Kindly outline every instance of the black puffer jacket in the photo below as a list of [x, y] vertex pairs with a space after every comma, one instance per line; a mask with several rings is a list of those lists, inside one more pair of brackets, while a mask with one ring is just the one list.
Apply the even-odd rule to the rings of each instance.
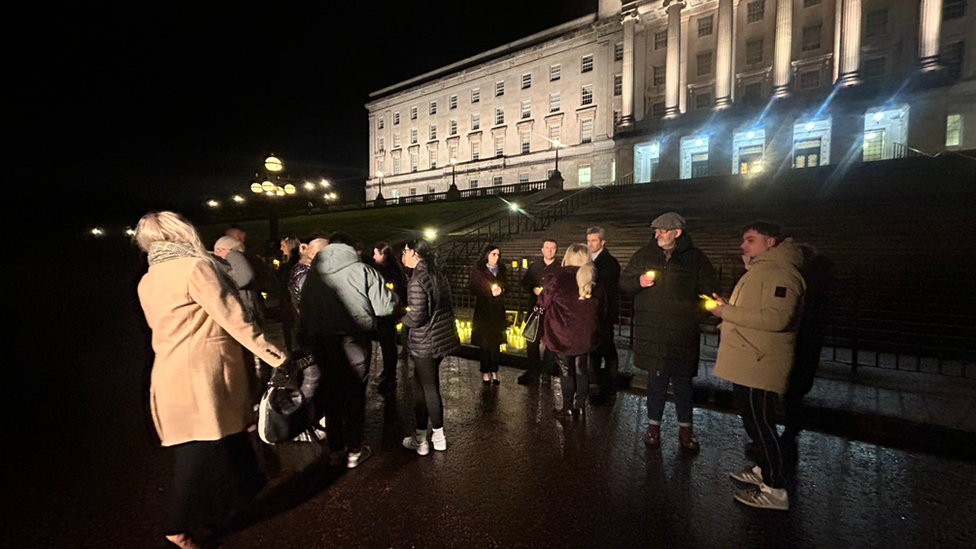
[[[683, 234], [678, 239], [670, 260], [666, 261], [664, 252], [654, 241], [638, 250], [629, 261], [621, 278], [621, 290], [634, 295], [634, 366], [650, 372], [659, 372], [693, 378], [699, 369], [700, 322], [708, 317], [699, 294], [710, 295], [719, 290], [718, 281], [714, 268], [705, 254], [693, 246], [690, 236]], [[656, 271], [654, 285], [647, 288], [640, 287], [639, 276], [650, 270]]]
[[448, 282], [443, 276], [435, 278], [430, 271], [426, 261], [421, 261], [415, 268], [407, 286], [407, 294], [408, 308], [402, 322], [409, 328], [408, 343], [409, 352], [412, 356], [439, 358], [450, 354], [460, 346]]

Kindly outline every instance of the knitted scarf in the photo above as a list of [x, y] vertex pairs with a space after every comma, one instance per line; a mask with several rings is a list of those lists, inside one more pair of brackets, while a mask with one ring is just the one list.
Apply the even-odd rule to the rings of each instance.
[[148, 261], [150, 265], [153, 265], [176, 259], [188, 257], [198, 257], [197, 253], [191, 244], [184, 242], [171, 242], [161, 241], [159, 242], [153, 242], [148, 253]]

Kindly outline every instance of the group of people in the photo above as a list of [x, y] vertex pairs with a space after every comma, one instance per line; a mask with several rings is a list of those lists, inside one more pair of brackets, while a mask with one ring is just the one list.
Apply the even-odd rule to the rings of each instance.
[[[150, 392], [153, 419], [163, 446], [173, 447], [176, 463], [166, 519], [167, 539], [182, 547], [197, 547], [201, 534], [215, 529], [265, 484], [246, 430], [254, 422], [254, 404], [263, 387], [262, 369], [281, 368], [293, 374], [297, 357], [312, 354], [315, 366], [306, 372], [322, 389], [307, 396], [325, 428], [330, 464], [354, 468], [371, 455], [364, 438], [366, 392], [373, 338], [379, 341], [384, 359], [379, 391], [388, 395], [395, 389], [398, 358], [396, 325], [405, 326], [404, 348], [411, 358], [415, 429], [404, 438], [403, 446], [421, 455], [447, 448], [439, 386], [439, 364], [460, 346], [449, 284], [430, 244], [421, 238], [407, 242], [398, 258], [389, 245], [377, 242], [364, 258], [355, 239], [343, 233], [316, 233], [305, 241], [282, 239], [281, 300], [286, 343], [278, 347], [262, 333], [263, 301], [255, 289], [253, 265], [244, 254], [244, 231], [233, 227], [207, 252], [194, 228], [178, 214], [163, 211], [146, 214], [137, 225], [135, 238], [150, 264], [138, 287], [139, 299], [151, 330], [155, 355]], [[614, 339], [620, 291], [633, 296], [633, 358], [635, 366], [647, 372], [647, 427], [642, 439], [650, 448], [659, 446], [668, 386], [672, 386], [681, 448], [694, 451], [701, 447], [693, 432], [692, 379], [699, 371], [700, 324], [710, 315], [719, 319], [721, 336], [714, 374], [732, 382], [756, 463], [731, 477], [752, 487], [735, 492], [735, 499], [757, 508], [788, 509], [786, 454], [776, 427], [776, 403], [790, 385], [797, 333], [804, 304], [803, 251], [774, 224], [759, 221], [743, 228], [741, 249], [746, 271], [727, 300], [719, 296], [719, 281], [708, 257], [693, 245], [683, 217], [671, 211], [653, 220], [654, 239], [634, 254], [623, 271], [606, 246], [605, 230], [595, 226], [586, 231], [586, 243], [570, 244], [557, 265], [557, 242], [544, 240], [541, 260], [533, 262], [519, 283], [542, 318], [540, 337], [528, 344], [529, 368], [518, 383], [535, 384], [544, 372], [558, 373], [562, 399], [553, 412], [564, 419], [585, 415], [591, 375], [599, 390], [589, 401], [597, 405], [613, 402], [618, 359]], [[488, 245], [469, 276], [469, 285], [476, 298], [471, 343], [479, 348], [482, 382], [498, 385], [498, 363], [507, 325], [505, 295], [510, 283], [498, 246]]]

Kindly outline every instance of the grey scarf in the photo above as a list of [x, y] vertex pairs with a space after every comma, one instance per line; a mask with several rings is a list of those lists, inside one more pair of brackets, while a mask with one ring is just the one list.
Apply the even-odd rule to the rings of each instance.
[[191, 244], [184, 242], [168, 242], [162, 241], [160, 242], [153, 242], [148, 253], [148, 261], [150, 265], [153, 265], [176, 259], [188, 257], [198, 257], [198, 254]]

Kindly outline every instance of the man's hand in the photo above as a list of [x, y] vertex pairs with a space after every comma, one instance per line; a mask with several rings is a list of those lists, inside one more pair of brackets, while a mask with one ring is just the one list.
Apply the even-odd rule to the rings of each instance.
[[536, 287], [534, 289], [533, 287], [533, 292], [537, 297], [542, 292], [543, 288], [541, 287]]
[[707, 308], [708, 311], [718, 318], [722, 318], [724, 306], [728, 304], [727, 300], [726, 300], [714, 292], [712, 295], [712, 299], [714, 302], [714, 306]]
[[225, 259], [230, 249], [226, 248], [216, 247], [214, 249], [214, 255], [215, 255], [223, 259]]
[[639, 280], [640, 286], [646, 288], [654, 285], [655, 278], [654, 274], [649, 276], [645, 272], [645, 274], [640, 275]]

